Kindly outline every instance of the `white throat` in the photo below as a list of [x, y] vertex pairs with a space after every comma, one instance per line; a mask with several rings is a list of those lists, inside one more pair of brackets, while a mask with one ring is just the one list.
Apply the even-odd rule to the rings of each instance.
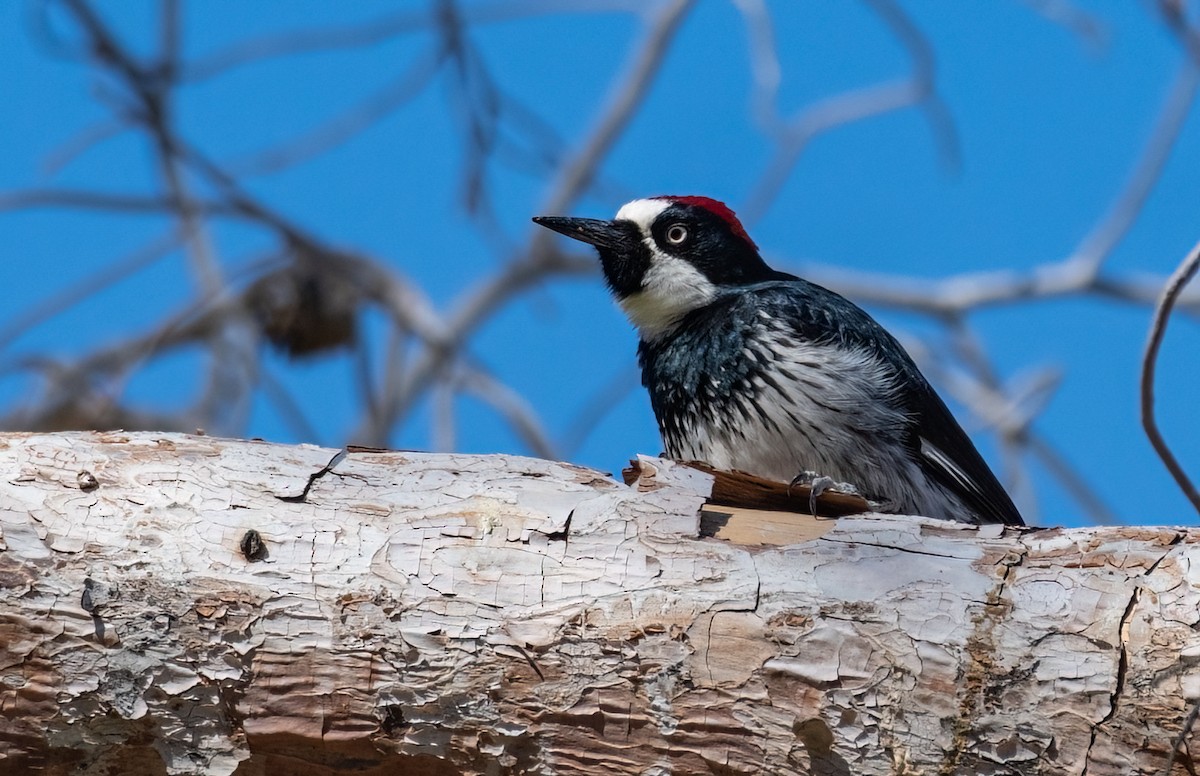
[[672, 332], [683, 318], [692, 311], [710, 303], [717, 294], [716, 287], [690, 264], [683, 260], [657, 254], [643, 277], [642, 290], [619, 300], [619, 304], [644, 340], [652, 341]]
[[644, 340], [652, 341], [672, 332], [683, 317], [692, 311], [710, 303], [717, 294], [717, 288], [689, 262], [661, 251], [651, 236], [651, 227], [655, 221], [670, 204], [667, 200], [641, 199], [624, 204], [616, 214], [616, 219], [630, 221], [638, 227], [643, 242], [650, 252], [651, 260], [642, 279], [641, 290], [617, 301]]

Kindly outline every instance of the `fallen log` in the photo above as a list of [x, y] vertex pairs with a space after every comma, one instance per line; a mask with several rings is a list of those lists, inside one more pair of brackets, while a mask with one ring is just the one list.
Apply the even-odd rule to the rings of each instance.
[[[715, 475], [657, 459], [639, 458], [631, 486], [581, 466], [517, 457], [326, 449], [163, 433], [61, 433], [0, 435], [0, 773], [111, 774], [793, 774], [1164, 774], [1191, 706], [1200, 696], [1200, 559], [1195, 528], [1006, 529], [870, 514], [828, 519], [784, 512], [748, 513], [705, 504]], [[1195, 773], [1187, 734], [1175, 754], [1173, 774]]]

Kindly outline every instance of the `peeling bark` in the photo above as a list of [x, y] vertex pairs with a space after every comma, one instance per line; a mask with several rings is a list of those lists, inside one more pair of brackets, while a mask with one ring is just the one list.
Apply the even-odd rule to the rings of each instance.
[[[646, 458], [634, 488], [587, 469], [528, 458], [354, 451], [334, 461], [336, 450], [167, 434], [74, 434], [0, 436], [0, 773], [123, 774], [793, 774], [1162, 774], [1184, 719], [1200, 691], [1200, 565], [1196, 530], [1149, 528], [1013, 530], [871, 514], [827, 520], [778, 513], [762, 536], [727, 515], [701, 531], [700, 506], [713, 487], [710, 474]], [[1195, 773], [1186, 736], [1173, 773]]]

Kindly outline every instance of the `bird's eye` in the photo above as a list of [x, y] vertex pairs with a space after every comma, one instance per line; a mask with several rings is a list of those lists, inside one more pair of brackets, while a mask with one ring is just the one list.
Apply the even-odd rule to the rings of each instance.
[[686, 227], [682, 224], [677, 223], [670, 226], [666, 231], [665, 236], [667, 241], [673, 245], [681, 245], [688, 239], [689, 233]]

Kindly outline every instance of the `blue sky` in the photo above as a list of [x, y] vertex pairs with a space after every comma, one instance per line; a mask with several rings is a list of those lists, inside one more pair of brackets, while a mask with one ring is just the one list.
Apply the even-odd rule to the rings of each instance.
[[[824, 278], [832, 268], [931, 279], [971, 271], [1031, 268], [1069, 255], [1114, 201], [1139, 157], [1182, 61], [1181, 50], [1148, 3], [1096, 2], [1077, 4], [1102, 24], [1093, 40], [1031, 11], [1037, 3], [924, 1], [902, 4], [937, 56], [936, 85], [957, 137], [958, 164], [950, 163], [924, 113], [910, 108], [846, 126], [813, 141], [769, 207], [747, 224], [770, 262], [788, 270]], [[451, 305], [465, 289], [512, 258], [533, 232], [529, 217], [543, 212], [552, 174], [495, 165], [488, 181], [506, 250], [462, 212], [465, 162], [461, 101], [444, 72], [400, 108], [349, 141], [300, 165], [247, 179], [251, 192], [333, 245], [372, 255], [418, 283], [438, 305]], [[990, 308], [970, 317], [1004, 379], [1047, 368], [1061, 368], [1064, 380], [1035, 427], [1065, 454], [1123, 520], [1138, 523], [1191, 523], [1196, 517], [1146, 443], [1137, 417], [1137, 377], [1150, 309], [1087, 297]], [[682, 26], [642, 108], [603, 162], [600, 186], [570, 208], [576, 215], [609, 216], [625, 198], [663, 193], [706, 193], [739, 208], [750, 201], [773, 156], [751, 109], [751, 60], [744, 20], [732, 2], [701, 0]], [[550, 281], [505, 307], [475, 338], [469, 354], [527, 399], [557, 438], [566, 441], [575, 418], [610, 384], [628, 388], [592, 432], [561, 455], [610, 472], [633, 454], [660, 450], [648, 402], [635, 380], [634, 335], [595, 276]], [[55, 167], [64, 147], [110, 115], [104, 103], [113, 88], [69, 54], [77, 31], [56, 2], [11, 2], [0, 5], [0, 52], [6, 118], [0, 125], [0, 192], [60, 185], [128, 193], [155, 191], [160, 184], [143, 136], [126, 131]], [[188, 140], [227, 165], [301, 135], [374, 93], [431, 52], [435, 36], [417, 32], [358, 49], [325, 51], [256, 62], [182, 88], [176, 122]], [[640, 17], [625, 10], [532, 15], [471, 26], [468, 34], [496, 83], [546, 122], [542, 146], [570, 156], [606, 110], [645, 28]], [[775, 105], [785, 117], [845, 90], [907, 75], [910, 57], [867, 3], [770, 2], [783, 74]], [[0, 244], [7, 286], [0, 325], [141, 247], [170, 225], [161, 217], [53, 209], [0, 211]], [[197, 290], [182, 253], [176, 252], [16, 337], [0, 353], [6, 368], [33, 353], [69, 357], [150, 327], [193, 298]], [[1200, 236], [1194, 171], [1200, 168], [1200, 137], [1193, 109], [1151, 197], [1105, 266], [1116, 276], [1169, 273]], [[185, 4], [184, 56], [199, 57], [263, 35], [344, 25], [427, 4], [206, 1]], [[270, 353], [267, 368], [303, 405], [317, 438], [302, 439], [267, 398], [258, 398], [243, 435], [342, 444], [359, 418], [352, 361], [339, 355], [296, 364]], [[1194, 320], [1173, 320], [1160, 369], [1160, 423], [1185, 466], [1200, 474], [1195, 404], [1197, 330]], [[148, 364], [121, 388], [134, 401], [168, 411], [195, 398], [203, 362], [194, 352]], [[504, 420], [472, 398], [456, 400], [456, 448], [472, 452], [527, 452]], [[240, 223], [214, 222], [211, 231], [222, 264], [233, 278], [274, 246], [264, 232]], [[117, 0], [96, 5], [134, 50], [149, 55], [156, 47], [158, 3]], [[1080, 508], [1036, 462], [1030, 470], [1038, 520], [1055, 525], [1087, 522]], [[427, 402], [391, 435], [395, 447], [429, 448], [431, 413]], [[938, 329], [920, 317], [877, 306], [870, 309], [893, 331], [938, 337]], [[26, 372], [0, 372], [0, 406], [9, 407], [37, 390]], [[460, 3], [469, 15], [521, 3]], [[968, 421], [981, 447], [999, 470], [995, 446]], [[368, 315], [365, 332], [383, 345], [383, 323]]]

